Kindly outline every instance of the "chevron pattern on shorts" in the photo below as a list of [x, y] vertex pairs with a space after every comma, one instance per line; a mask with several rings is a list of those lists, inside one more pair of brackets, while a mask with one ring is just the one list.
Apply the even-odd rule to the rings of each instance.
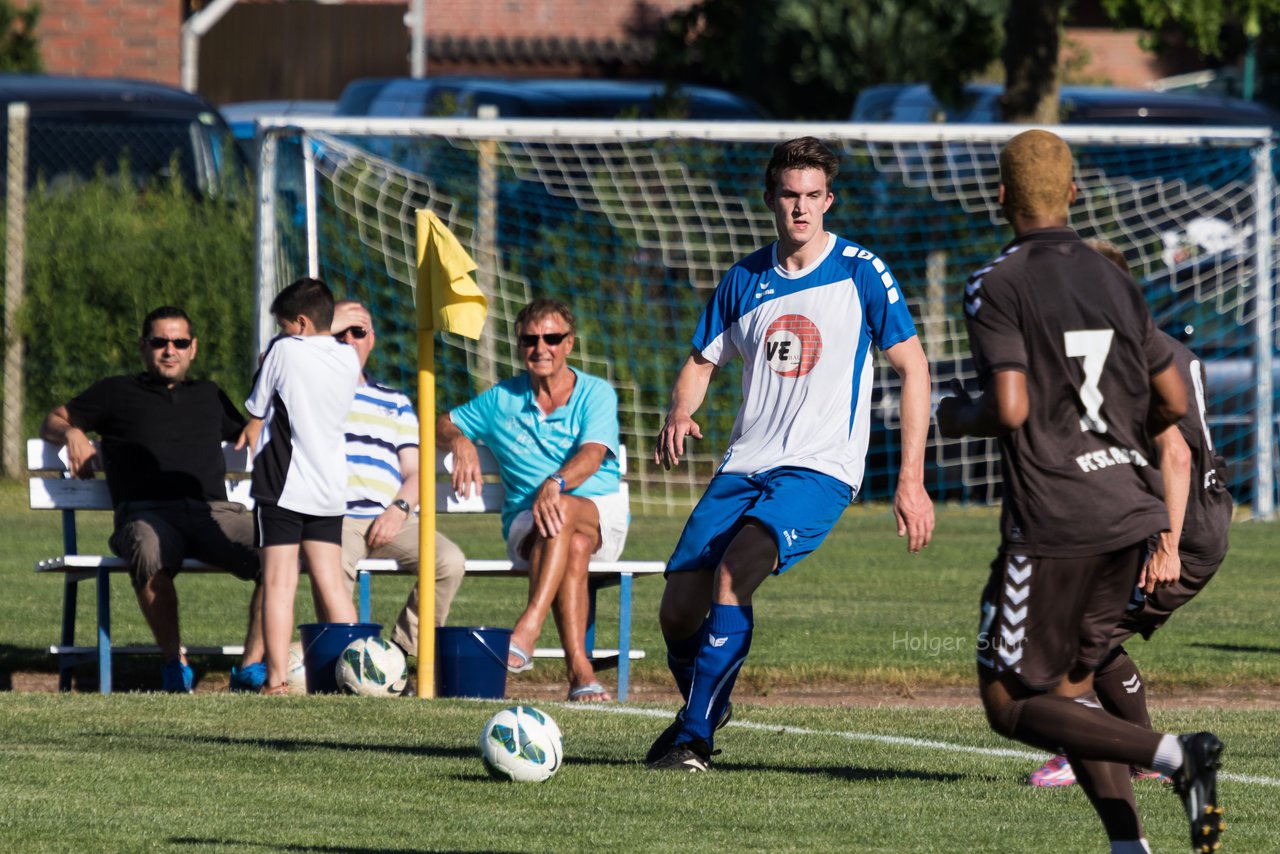
[[1026, 556], [1009, 554], [1004, 575], [1005, 581], [1002, 610], [1001, 634], [998, 652], [1004, 667], [1017, 672], [1021, 671], [1022, 647], [1025, 638], [1032, 570], [1032, 564]]

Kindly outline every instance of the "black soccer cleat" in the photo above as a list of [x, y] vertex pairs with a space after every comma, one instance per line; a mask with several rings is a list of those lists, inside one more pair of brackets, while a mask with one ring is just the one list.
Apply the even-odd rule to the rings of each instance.
[[1192, 850], [1201, 854], [1209, 854], [1221, 848], [1220, 835], [1225, 829], [1223, 810], [1218, 801], [1216, 789], [1216, 780], [1223, 744], [1214, 734], [1206, 732], [1178, 736], [1184, 755], [1183, 765], [1171, 776], [1175, 790], [1181, 797], [1189, 820]]
[[[651, 765], [664, 756], [671, 750], [683, 726], [684, 715], [686, 707], [682, 706], [676, 714], [674, 721], [661, 733], [649, 749], [644, 760], [646, 765]], [[732, 719], [732, 701], [727, 704], [716, 726], [717, 731], [725, 726]]]
[[673, 746], [663, 755], [655, 761], [648, 763], [649, 769], [657, 771], [667, 771], [691, 773], [708, 771], [711, 767], [711, 757], [713, 753], [708, 745], [703, 740], [695, 740]]

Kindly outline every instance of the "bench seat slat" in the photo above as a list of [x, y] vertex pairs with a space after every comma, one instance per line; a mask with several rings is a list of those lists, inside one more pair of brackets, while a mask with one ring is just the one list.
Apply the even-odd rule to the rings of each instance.
[[[104, 568], [111, 572], [123, 572], [127, 570], [127, 565], [123, 559], [113, 556], [75, 554], [40, 560], [36, 566], [36, 572], [72, 572]], [[374, 572], [395, 572], [399, 570], [399, 564], [393, 559], [380, 559], [366, 558], [358, 562], [357, 569]], [[225, 569], [189, 559], [183, 562], [183, 572], [218, 573], [225, 573]]]

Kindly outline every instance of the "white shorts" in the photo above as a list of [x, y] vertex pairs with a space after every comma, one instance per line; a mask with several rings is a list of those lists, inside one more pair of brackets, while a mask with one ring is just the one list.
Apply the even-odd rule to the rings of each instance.
[[[595, 504], [599, 513], [601, 545], [593, 554], [593, 558], [604, 561], [615, 561], [620, 557], [626, 540], [630, 519], [628, 494], [625, 487], [617, 493], [585, 497]], [[527, 569], [529, 564], [528, 558], [517, 554], [518, 547], [535, 527], [531, 509], [520, 512], [513, 520], [507, 537], [507, 554], [515, 569]]]

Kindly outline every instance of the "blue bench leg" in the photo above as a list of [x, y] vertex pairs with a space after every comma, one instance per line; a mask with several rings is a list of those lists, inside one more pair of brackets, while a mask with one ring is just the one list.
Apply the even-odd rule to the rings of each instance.
[[599, 586], [594, 580], [589, 580], [589, 597], [587, 623], [584, 636], [585, 651], [588, 657], [592, 656], [595, 647], [596, 625], [596, 599]]
[[106, 569], [99, 569], [97, 576], [98, 643], [98, 654], [100, 693], [106, 695], [112, 692], [112, 664], [111, 655], [110, 598], [109, 575]]
[[619, 594], [618, 660], [617, 700], [624, 703], [628, 697], [631, 638], [632, 576], [629, 572], [620, 575]]
[[[65, 647], [74, 646], [75, 629], [79, 579], [74, 579], [69, 575], [64, 577], [64, 606], [62, 618], [61, 645]], [[66, 692], [71, 690], [73, 673], [76, 657], [70, 654], [58, 655], [59, 669], [59, 691]]]
[[365, 623], [370, 622], [371, 608], [371, 593], [370, 576], [367, 571], [357, 571], [358, 592], [358, 617], [359, 621]]

